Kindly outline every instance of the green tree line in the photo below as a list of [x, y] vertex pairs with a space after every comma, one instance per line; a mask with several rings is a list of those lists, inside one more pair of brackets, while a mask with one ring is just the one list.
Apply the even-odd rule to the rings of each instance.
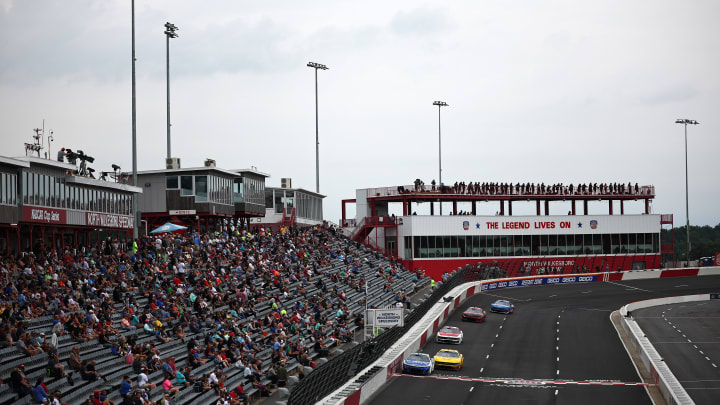
[[[715, 254], [720, 253], [720, 224], [713, 227], [709, 226], [690, 226], [690, 246], [691, 244], [690, 257], [691, 261], [697, 260], [702, 257], [715, 256]], [[676, 255], [678, 260], [685, 260], [687, 248], [686, 243], [686, 226], [674, 228], [674, 243]], [[669, 229], [662, 229], [661, 236], [663, 243], [669, 243], [673, 241], [673, 232]]]

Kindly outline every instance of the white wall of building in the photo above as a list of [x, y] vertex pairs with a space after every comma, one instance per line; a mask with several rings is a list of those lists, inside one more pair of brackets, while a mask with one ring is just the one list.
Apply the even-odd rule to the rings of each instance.
[[[458, 235], [527, 235], [566, 234], [649, 233], [659, 233], [661, 228], [660, 223], [660, 215], [573, 215], [569, 216], [408, 216], [402, 217], [402, 224], [398, 226], [399, 237], [424, 235], [431, 236]], [[595, 228], [592, 227], [594, 221]]]

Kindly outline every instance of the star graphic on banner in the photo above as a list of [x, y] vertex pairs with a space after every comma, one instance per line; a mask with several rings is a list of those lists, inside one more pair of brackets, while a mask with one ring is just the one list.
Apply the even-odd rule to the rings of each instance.
[[578, 224], [578, 228], [582, 228], [582, 224], [580, 221]]
[[476, 228], [479, 229], [480, 229], [480, 224], [478, 223], [476, 223]]

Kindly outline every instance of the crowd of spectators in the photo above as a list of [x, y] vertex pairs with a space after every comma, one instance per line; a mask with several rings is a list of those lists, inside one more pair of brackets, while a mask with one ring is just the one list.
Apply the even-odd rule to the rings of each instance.
[[[223, 404], [249, 403], [250, 398], [242, 387], [226, 387], [226, 369], [237, 368], [260, 393], [268, 393], [267, 380], [278, 387], [288, 383], [287, 363], [293, 361], [304, 366], [314, 366], [313, 356], [328, 356], [330, 345], [353, 340], [353, 330], [363, 324], [362, 313], [350, 309], [346, 291], [363, 291], [366, 280], [360, 274], [363, 268], [382, 280], [384, 292], [393, 291], [393, 279], [413, 276], [393, 261], [381, 266], [360, 257], [361, 247], [338, 233], [335, 227], [283, 228], [274, 232], [264, 229], [177, 235], [172, 234], [126, 242], [108, 239], [95, 246], [62, 251], [40, 247], [33, 252], [0, 258], [0, 348], [15, 347], [27, 357], [47, 356], [47, 376], [69, 382], [107, 380], [96, 368], [96, 361], [83, 359], [77, 345], [96, 341], [109, 355], [133, 369], [119, 381], [109, 381], [110, 391], [119, 390], [122, 404], [153, 404], [147, 392], [158, 387], [163, 388], [162, 404], [170, 404], [178, 391], [192, 385], [197, 392], [214, 390]], [[32, 395], [36, 403], [63, 403], [58, 393], [50, 393], [41, 379], [31, 386], [20, 364], [4, 382], [19, 396]], [[174, 358], [164, 356], [159, 347], [165, 343], [181, 340], [188, 352], [184, 368], [177, 366]], [[62, 360], [58, 356], [58, 339], [67, 334], [75, 346]], [[48, 317], [49, 336], [29, 330], [28, 323]], [[88, 404], [113, 404], [107, 392], [91, 394]], [[330, 283], [319, 276], [339, 260], [341, 269], [329, 275]], [[193, 370], [212, 362], [209, 372], [195, 376]], [[260, 354], [271, 352], [271, 365], [264, 364]], [[410, 303], [404, 292], [398, 292], [394, 300]], [[160, 370], [163, 377], [151, 382], [148, 376]], [[256, 308], [269, 306], [261, 315]]]
[[[517, 195], [522, 196], [545, 195], [645, 195], [652, 192], [651, 188], [630, 183], [585, 183], [576, 185], [572, 184], [566, 185], [562, 183], [551, 184], [539, 183], [523, 183], [473, 182], [456, 182], [452, 185], [437, 184], [434, 179], [428, 188], [421, 179], [415, 179], [413, 192], [429, 192], [453, 194], [478, 195]], [[400, 186], [397, 190], [400, 194], [410, 192], [404, 186]]]

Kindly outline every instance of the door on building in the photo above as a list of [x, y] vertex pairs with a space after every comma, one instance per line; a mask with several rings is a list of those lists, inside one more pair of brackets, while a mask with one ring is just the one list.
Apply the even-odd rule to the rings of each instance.
[[391, 239], [386, 240], [386, 247], [387, 251], [391, 253], [394, 256], [396, 256], [396, 242], [395, 237], [391, 237], [393, 238]]

